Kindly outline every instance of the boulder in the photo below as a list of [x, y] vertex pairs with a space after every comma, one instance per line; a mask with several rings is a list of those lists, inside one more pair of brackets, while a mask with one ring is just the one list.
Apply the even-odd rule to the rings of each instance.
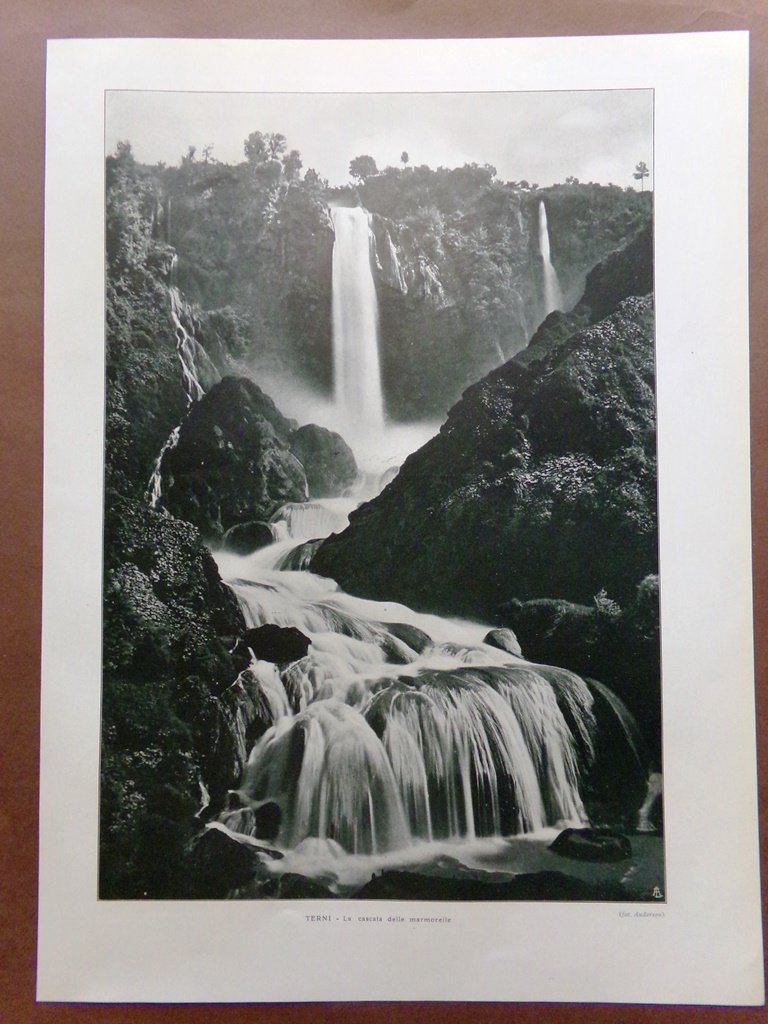
[[281, 814], [280, 807], [274, 802], [270, 801], [257, 807], [254, 812], [254, 822], [255, 834], [258, 838], [270, 841], [276, 840], [279, 833], [281, 821]]
[[292, 452], [303, 466], [306, 474], [309, 499], [339, 496], [355, 483], [358, 477], [358, 469], [353, 452], [339, 434], [314, 424], [308, 424], [299, 428], [291, 435], [290, 446]]
[[512, 629], [504, 628], [497, 628], [488, 632], [484, 638], [484, 643], [518, 657], [522, 657], [522, 650], [515, 634]]
[[417, 627], [404, 623], [383, 623], [384, 627], [394, 636], [396, 637], [418, 654], [422, 653], [429, 647], [433, 645], [432, 639], [423, 631]]
[[588, 828], [567, 828], [558, 835], [548, 849], [561, 856], [583, 861], [598, 862], [614, 862], [631, 858], [632, 850], [629, 838], [616, 832], [599, 831]]
[[257, 845], [215, 823], [210, 825], [193, 840], [186, 861], [187, 894], [189, 898], [206, 899], [223, 899], [233, 890], [245, 885], [260, 873], [263, 857], [272, 859], [269, 850], [261, 851]]
[[250, 648], [257, 659], [272, 662], [280, 665], [296, 661], [306, 656], [312, 640], [295, 627], [283, 627], [272, 624], [267, 624], [249, 629], [240, 637], [240, 642]]
[[226, 377], [190, 408], [180, 427], [177, 445], [166, 452], [162, 465], [162, 500], [166, 509], [196, 526], [207, 540], [219, 541], [230, 528], [246, 522], [268, 521], [281, 504], [304, 501], [307, 497], [307, 483], [303, 466], [289, 448], [289, 438], [297, 425], [281, 414], [271, 399], [250, 378]]
[[255, 520], [233, 526], [223, 535], [223, 544], [225, 549], [239, 555], [248, 555], [272, 543], [274, 538], [268, 524]]

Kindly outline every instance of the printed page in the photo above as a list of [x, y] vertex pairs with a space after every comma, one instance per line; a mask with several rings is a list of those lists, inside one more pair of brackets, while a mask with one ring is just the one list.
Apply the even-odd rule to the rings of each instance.
[[746, 214], [747, 34], [577, 39], [367, 42], [132, 40], [53, 41], [49, 44], [46, 194], [45, 544], [38, 998], [47, 1001], [516, 1000], [758, 1004], [763, 998], [757, 855], [750, 577]]

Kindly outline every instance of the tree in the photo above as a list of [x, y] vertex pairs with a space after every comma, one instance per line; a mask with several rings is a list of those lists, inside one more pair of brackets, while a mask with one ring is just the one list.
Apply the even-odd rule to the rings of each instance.
[[327, 179], [322, 178], [314, 168], [311, 167], [305, 172], [304, 181], [305, 186], [311, 190], [318, 192], [328, 188], [328, 183]]
[[275, 159], [285, 153], [287, 146], [287, 140], [281, 133], [271, 133], [266, 136], [268, 149], [271, 157]]
[[644, 191], [643, 184], [644, 186], [644, 179], [648, 177], [650, 172], [645, 162], [641, 161], [636, 166], [636, 168], [632, 178], [641, 182], [641, 192]]
[[268, 159], [276, 159], [284, 153], [287, 147], [286, 137], [278, 133], [264, 133], [254, 130], [244, 142], [244, 153], [249, 163], [256, 165], [264, 162]]
[[286, 177], [289, 181], [294, 181], [298, 180], [301, 169], [303, 165], [299, 151], [294, 149], [287, 153], [283, 158], [283, 166]]
[[407, 151], [403, 151], [401, 154], [400, 159], [403, 165], [407, 166], [409, 162], [409, 155]]
[[244, 153], [249, 163], [256, 164], [264, 160], [267, 154], [267, 147], [265, 135], [258, 131], [253, 131], [247, 138], [244, 143]]
[[371, 156], [365, 155], [356, 156], [350, 163], [349, 168], [350, 175], [362, 182], [369, 177], [377, 174], [378, 170], [376, 162]]

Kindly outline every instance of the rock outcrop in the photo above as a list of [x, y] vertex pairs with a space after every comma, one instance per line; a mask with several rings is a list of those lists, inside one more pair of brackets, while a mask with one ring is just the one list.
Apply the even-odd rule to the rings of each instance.
[[644, 269], [652, 241], [647, 233], [614, 260], [614, 272], [599, 271], [609, 282], [621, 282], [610, 295], [588, 285], [587, 295], [600, 294], [603, 305], [613, 303], [613, 313], [595, 323], [586, 303], [570, 318], [554, 315], [538, 330], [530, 348], [471, 387], [450, 413], [439, 434], [406, 461], [397, 477], [378, 498], [352, 513], [348, 530], [325, 541], [311, 561], [313, 571], [334, 577], [345, 590], [370, 597], [398, 600], [424, 610], [496, 619], [506, 601], [555, 597], [588, 604], [602, 589], [619, 602], [633, 598], [639, 581], [657, 568], [653, 303], [650, 295], [625, 296], [626, 289], [648, 287]]
[[289, 448], [288, 439], [297, 426], [281, 414], [272, 400], [250, 378], [226, 377], [190, 408], [181, 426], [177, 446], [168, 452], [163, 461], [163, 503], [171, 513], [194, 524], [207, 540], [219, 540], [231, 527], [254, 520], [267, 521], [283, 503], [307, 499], [307, 483], [304, 468]]
[[219, 698], [236, 677], [240, 668], [228, 652], [245, 626], [233, 593], [220, 582], [214, 561], [193, 526], [133, 502], [117, 500], [107, 506], [105, 521], [104, 635], [103, 661], [100, 894], [103, 898], [165, 897], [182, 895], [183, 885], [179, 871], [184, 847], [199, 807], [234, 783], [216, 756], [216, 739], [223, 727]]
[[354, 485], [358, 477], [358, 469], [353, 452], [343, 438], [337, 433], [315, 424], [308, 424], [298, 428], [290, 437], [290, 449], [303, 466], [306, 474], [309, 498], [314, 499], [338, 496]]

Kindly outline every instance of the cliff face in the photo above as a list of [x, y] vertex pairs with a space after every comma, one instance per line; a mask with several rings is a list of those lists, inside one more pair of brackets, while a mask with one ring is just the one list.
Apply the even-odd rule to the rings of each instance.
[[[619, 601], [630, 599], [641, 579], [657, 570], [653, 298], [626, 293], [646, 290], [652, 240], [646, 232], [614, 260], [614, 272], [596, 271], [590, 299], [600, 318], [595, 322], [589, 306], [583, 305], [570, 317], [554, 314], [541, 327], [530, 350], [511, 360], [469, 389], [451, 412], [439, 435], [407, 460], [397, 477], [378, 498], [353, 513], [349, 529], [325, 541], [312, 560], [312, 570], [334, 577], [344, 589], [370, 597], [399, 600], [425, 610], [498, 619], [500, 607], [510, 600], [553, 597], [588, 603], [602, 589]], [[614, 310], [603, 318], [605, 304]]]
[[418, 206], [410, 210], [402, 197], [379, 195], [370, 180], [360, 198], [388, 212], [373, 214], [374, 260], [380, 311], [382, 373], [388, 413], [395, 420], [442, 417], [468, 386], [523, 348], [546, 313], [539, 234], [540, 202], [546, 204], [552, 259], [563, 293], [563, 309], [570, 309], [583, 291], [587, 272], [649, 223], [651, 208], [647, 199], [614, 187], [568, 185], [531, 192], [479, 181], [453, 203], [444, 194], [441, 206], [434, 203], [440, 193], [436, 182], [426, 183]]
[[387, 169], [360, 182], [357, 187], [334, 191], [308, 174], [302, 181], [274, 162], [230, 166], [194, 161], [158, 173], [145, 169], [158, 205], [171, 212], [155, 224], [154, 232], [178, 252], [178, 284], [188, 299], [208, 309], [231, 307], [238, 324], [236, 339], [221, 331], [225, 352], [213, 353], [218, 342], [200, 338], [217, 367], [240, 373], [229, 357], [234, 354], [257, 378], [297, 381], [324, 395], [332, 394], [332, 260], [334, 237], [328, 204], [362, 205], [372, 213], [372, 255], [380, 310], [380, 352], [387, 414], [394, 421], [442, 418], [467, 386], [521, 350], [544, 315], [542, 265], [539, 241], [539, 203], [547, 207], [552, 262], [560, 278], [566, 309], [578, 300], [588, 271], [650, 220], [652, 197], [612, 186], [570, 184], [541, 189], [522, 183], [498, 181], [489, 167]]
[[104, 644], [103, 654], [100, 896], [104, 898], [168, 897], [182, 894], [179, 865], [206, 790], [216, 801], [236, 779], [216, 755], [218, 738], [228, 728], [220, 698], [242, 668], [228, 652], [245, 625], [233, 594], [221, 583], [213, 560], [192, 525], [153, 511], [136, 502], [113, 499], [105, 505]]

